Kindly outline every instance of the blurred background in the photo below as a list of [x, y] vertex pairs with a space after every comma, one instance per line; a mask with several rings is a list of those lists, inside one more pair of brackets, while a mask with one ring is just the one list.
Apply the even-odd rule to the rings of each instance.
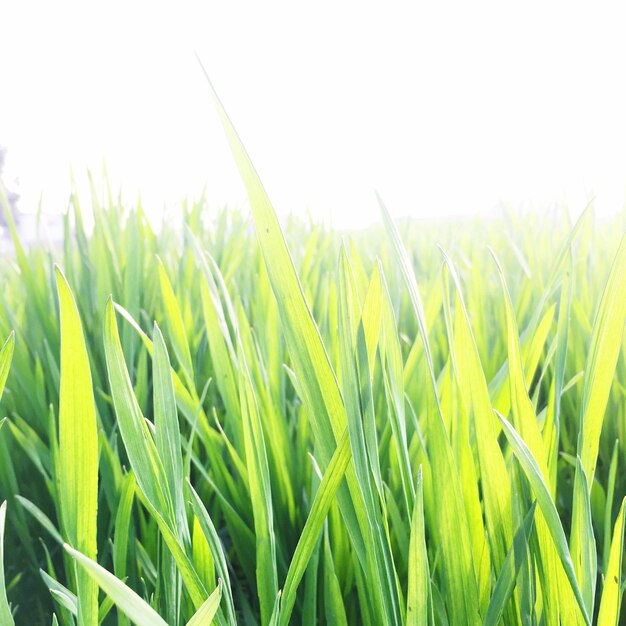
[[315, 2], [73, 2], [3, 2], [0, 43], [0, 144], [4, 149], [2, 178], [20, 212], [35, 213], [41, 199], [45, 214], [66, 211], [73, 168], [79, 190], [88, 197], [87, 167], [101, 183], [104, 162], [112, 188], [133, 204], [140, 192], [146, 212], [157, 220], [163, 210], [175, 211], [183, 197], [205, 192], [210, 205], [241, 206], [245, 197], [194, 53], [202, 59], [279, 212], [312, 215], [342, 228], [361, 227], [379, 219], [374, 190], [381, 194], [393, 214], [428, 218], [491, 213], [506, 205], [518, 210], [566, 205], [578, 214], [593, 194], [599, 215], [619, 211], [624, 205], [626, 174], [626, 39], [623, 35], [624, 14], [617, 3], [529, 2], [515, 6], [497, 2]]

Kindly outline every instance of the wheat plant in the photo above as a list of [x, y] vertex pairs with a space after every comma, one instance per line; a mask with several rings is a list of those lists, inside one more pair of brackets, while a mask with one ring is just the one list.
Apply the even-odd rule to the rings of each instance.
[[130, 208], [110, 193], [92, 193], [93, 228], [87, 229], [78, 195], [73, 193], [62, 248], [23, 248], [7, 214], [16, 253], [1, 262], [0, 334], [8, 338], [0, 354], [3, 421], [0, 426], [0, 624], [158, 626], [330, 624], [493, 626], [617, 625], [622, 601], [626, 432], [626, 247], [624, 214], [603, 222], [594, 219], [592, 205], [571, 225], [566, 211], [464, 221], [394, 222], [380, 200], [384, 226], [347, 234], [292, 218], [281, 225], [246, 152], [217, 97], [212, 94], [248, 195], [251, 216], [235, 211], [210, 212], [202, 199], [185, 203], [180, 215], [152, 229], [140, 205]]

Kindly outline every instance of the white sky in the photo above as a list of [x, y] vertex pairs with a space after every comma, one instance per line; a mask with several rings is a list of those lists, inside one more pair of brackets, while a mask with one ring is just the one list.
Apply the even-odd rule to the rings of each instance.
[[501, 199], [515, 206], [532, 199], [539, 206], [567, 200], [574, 211], [580, 210], [593, 190], [600, 212], [622, 209], [626, 186], [626, 55], [625, 16], [615, 3], [527, 2], [294, 2], [91, 2], [0, 0], [0, 144], [8, 146], [9, 181], [19, 175], [22, 210], [34, 210], [42, 190], [46, 211], [65, 210], [71, 163], [82, 183], [86, 165], [98, 174], [105, 158], [112, 183], [131, 202], [139, 190], [147, 209], [154, 214], [206, 186], [210, 203], [240, 205], [245, 197], [192, 50], [199, 53], [279, 212], [312, 210], [312, 214], [346, 227], [379, 219], [373, 189], [379, 191], [393, 213], [426, 216], [491, 211]]

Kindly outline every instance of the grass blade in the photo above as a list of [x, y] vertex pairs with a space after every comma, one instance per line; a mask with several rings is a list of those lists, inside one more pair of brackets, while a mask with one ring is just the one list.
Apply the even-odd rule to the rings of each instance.
[[[235, 161], [247, 191], [258, 238], [266, 268], [279, 310], [282, 330], [300, 387], [303, 402], [307, 409], [316, 441], [316, 451], [324, 468], [328, 465], [347, 423], [344, 407], [336, 377], [316, 323], [306, 299], [275, 212], [258, 175], [242, 143], [205, 71], [206, 79]], [[342, 513], [360, 562], [365, 564], [365, 547], [358, 517], [360, 495], [353, 471], [348, 469], [347, 480], [352, 502], [341, 487], [339, 496]]]
[[153, 385], [155, 424], [155, 441], [158, 454], [162, 461], [177, 524], [181, 531], [186, 530], [187, 526], [183, 494], [183, 464], [180, 431], [179, 427], [175, 396], [168, 353], [162, 334], [155, 322], [153, 336]]
[[[59, 408], [60, 494], [60, 502], [64, 529], [70, 544], [90, 558], [95, 560], [97, 547], [96, 535], [98, 484], [98, 443], [96, 409], [94, 399], [90, 366], [80, 318], [73, 295], [61, 270], [57, 267], [57, 284], [61, 321], [61, 380]], [[79, 622], [85, 626], [98, 626], [98, 589], [93, 580], [82, 570], [76, 570]]]
[[188, 481], [189, 490], [191, 494], [191, 504], [208, 544], [212, 554], [215, 566], [216, 572], [223, 584], [223, 590], [226, 596], [226, 614], [229, 626], [236, 626], [237, 622], [236, 619], [227, 560], [223, 547], [211, 518], [197, 493]]
[[349, 441], [346, 431], [324, 474], [317, 491], [289, 567], [282, 595], [279, 622], [281, 626], [288, 626], [295, 601], [296, 590], [306, 570], [308, 564], [316, 548], [328, 513], [351, 458]]
[[193, 388], [194, 375], [190, 349], [181, 312], [173, 289], [161, 259], [158, 259], [158, 268], [162, 299], [165, 315], [175, 354], [183, 370], [188, 385]]
[[192, 618], [187, 624], [187, 626], [211, 626], [213, 623], [213, 619], [219, 609], [222, 593], [222, 583], [220, 579], [217, 587], [204, 603], [196, 612]]
[[114, 602], [136, 626], [168, 626], [161, 616], [144, 600], [140, 596], [112, 574], [92, 560], [66, 544], [65, 549], [77, 563], [90, 577]]
[[246, 459], [256, 538], [257, 574], [257, 585], [261, 609], [261, 624], [269, 624], [278, 589], [276, 565], [276, 553], [273, 523], [273, 509], [267, 455], [260, 417], [247, 363], [241, 347], [240, 346], [238, 358], [240, 366], [239, 373], [239, 389], [242, 418], [243, 422]]
[[432, 406], [432, 412], [429, 455], [432, 466], [433, 492], [438, 494], [439, 501], [433, 504], [438, 541], [441, 549], [442, 569], [450, 600], [451, 619], [456, 624], [478, 625], [480, 621], [478, 590], [472, 554], [467, 516], [463, 503], [460, 481], [445, 425], [438, 393], [424, 310], [412, 267], [397, 228], [379, 196], [379, 203], [387, 231], [408, 292], [424, 349], [429, 378], [429, 401]]
[[492, 593], [489, 605], [484, 619], [483, 626], [497, 626], [513, 593], [517, 577], [521, 568], [524, 564], [528, 554], [528, 545], [533, 524], [536, 505], [536, 501], [524, 519], [522, 524], [514, 536], [513, 544], [506, 557]]
[[421, 626], [428, 623], [428, 609], [430, 590], [430, 578], [427, 552], [425, 538], [423, 499], [422, 472], [420, 467], [418, 474], [415, 503], [412, 517], [409, 552], [408, 591], [407, 596], [406, 626]]
[[598, 616], [597, 626], [616, 626], [619, 622], [620, 608], [623, 590], [622, 589], [622, 566], [623, 548], [625, 517], [624, 513], [626, 504], [626, 497], [622, 502], [614, 528], [607, 571], [605, 572], [603, 589]]
[[4, 571], [4, 537], [5, 521], [7, 505], [5, 500], [0, 507], [0, 623], [7, 626], [14, 626], [14, 622], [6, 594]]
[[529, 448], [520, 436], [505, 418], [496, 412], [500, 420], [504, 433], [530, 484], [536, 497], [537, 501], [553, 540], [556, 549], [586, 624], [590, 626], [591, 623], [582, 594], [579, 587], [564, 531], [555, 505], [537, 462]]
[[15, 340], [15, 333], [12, 331], [0, 350], [0, 399], [2, 396], [7, 378], [9, 373], [14, 350]]
[[585, 370], [581, 415], [581, 429], [579, 434], [578, 451], [587, 478], [587, 482], [590, 490], [594, 478], [600, 435], [611, 384], [622, 345], [621, 340], [626, 319], [626, 234], [622, 239], [611, 269], [596, 316], [592, 334], [591, 345]]

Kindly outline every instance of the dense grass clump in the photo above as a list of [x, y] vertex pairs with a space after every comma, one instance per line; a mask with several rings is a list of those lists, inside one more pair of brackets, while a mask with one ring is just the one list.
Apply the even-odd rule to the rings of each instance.
[[3, 259], [0, 334], [8, 339], [0, 355], [0, 387], [4, 387], [0, 447], [0, 535], [4, 534], [4, 571], [0, 570], [0, 623], [79, 625], [373, 624], [441, 625], [618, 624], [621, 601], [626, 449], [626, 363], [623, 332], [626, 313], [626, 252], [624, 215], [599, 224], [589, 208], [574, 226], [563, 213], [471, 221], [459, 224], [404, 222], [400, 234], [383, 207], [385, 227], [345, 235], [293, 220], [282, 229], [243, 148], [224, 114], [223, 120], [250, 198], [252, 219], [235, 212], [208, 213], [202, 201], [186, 206], [180, 220], [153, 231], [140, 207], [127, 211], [109, 195], [101, 204], [94, 193], [92, 234], [86, 234], [78, 198], [73, 196], [63, 249], [23, 248], [15, 237], [15, 257]]

